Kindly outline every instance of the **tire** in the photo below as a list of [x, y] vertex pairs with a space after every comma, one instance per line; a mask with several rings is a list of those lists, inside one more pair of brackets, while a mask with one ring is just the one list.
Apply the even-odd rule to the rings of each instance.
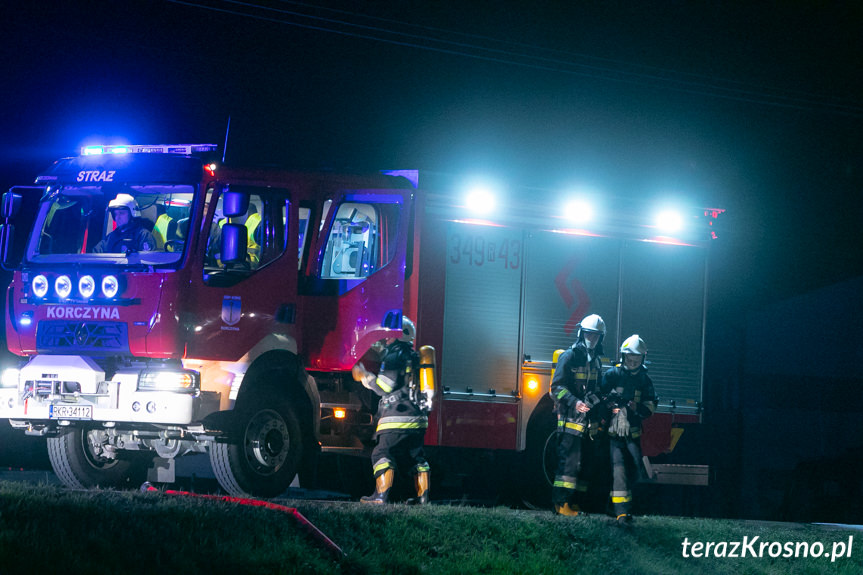
[[231, 495], [241, 497], [256, 497], [269, 498], [279, 496], [287, 490], [297, 473], [302, 456], [303, 444], [299, 421], [291, 407], [285, 402], [268, 403], [259, 398], [251, 401], [248, 405], [237, 412], [236, 424], [228, 442], [217, 442], [210, 447], [210, 458], [215, 476], [222, 488]]
[[107, 436], [103, 430], [97, 429], [71, 428], [56, 437], [48, 437], [47, 442], [49, 460], [56, 475], [65, 486], [75, 489], [84, 489], [98, 487], [121, 488], [125, 487], [138, 488], [146, 478], [146, 465], [143, 458], [138, 454], [110, 459], [102, 456], [94, 445], [104, 444]]

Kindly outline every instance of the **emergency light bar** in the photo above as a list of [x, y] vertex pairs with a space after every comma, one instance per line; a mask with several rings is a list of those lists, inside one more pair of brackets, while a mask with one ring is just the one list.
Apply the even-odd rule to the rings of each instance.
[[81, 155], [117, 154], [136, 153], [158, 153], [191, 155], [196, 153], [211, 152], [217, 150], [217, 145], [213, 144], [176, 144], [174, 145], [117, 145], [95, 146], [84, 146], [81, 150]]

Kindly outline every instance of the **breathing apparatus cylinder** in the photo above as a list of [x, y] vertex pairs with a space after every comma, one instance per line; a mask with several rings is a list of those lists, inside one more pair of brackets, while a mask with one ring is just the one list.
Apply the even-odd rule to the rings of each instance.
[[565, 350], [563, 349], [558, 349], [553, 352], [553, 356], [552, 367], [550, 377], [550, 382], [554, 380], [554, 375], [557, 365], [558, 360], [561, 354], [563, 354]]
[[425, 345], [419, 348], [420, 363], [419, 367], [420, 383], [420, 391], [430, 397], [434, 395], [435, 389], [435, 372], [436, 368], [435, 357], [435, 350], [433, 346]]

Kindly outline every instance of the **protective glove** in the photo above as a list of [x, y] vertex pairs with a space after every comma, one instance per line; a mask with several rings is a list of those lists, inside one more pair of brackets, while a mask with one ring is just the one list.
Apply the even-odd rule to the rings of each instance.
[[369, 372], [361, 362], [357, 362], [352, 369], [352, 376], [354, 380], [362, 383], [367, 389], [374, 390], [374, 383], [376, 378], [375, 374]]
[[433, 390], [426, 390], [421, 392], [419, 406], [422, 411], [426, 413], [430, 412], [432, 409], [432, 402], [434, 394]]
[[629, 436], [630, 426], [627, 415], [627, 407], [622, 407], [613, 417], [609, 429], [609, 434], [622, 438]]

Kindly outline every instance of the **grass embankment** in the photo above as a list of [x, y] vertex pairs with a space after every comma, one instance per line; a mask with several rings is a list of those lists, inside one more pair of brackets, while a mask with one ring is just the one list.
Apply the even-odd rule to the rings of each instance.
[[[340, 546], [347, 556], [338, 560], [304, 534], [290, 515], [279, 511], [190, 497], [176, 497], [157, 493], [77, 492], [58, 488], [0, 482], [0, 575], [55, 573], [180, 573], [185, 574], [264, 573], [563, 573], [863, 573], [863, 535], [854, 531], [813, 526], [662, 517], [640, 517], [631, 528], [621, 528], [606, 516], [567, 518], [541, 512], [434, 505], [420, 508], [397, 505], [370, 508], [356, 503], [288, 502]], [[693, 542], [743, 542], [757, 537], [756, 552], [761, 542], [824, 544], [825, 557], [770, 558], [767, 546], [762, 557], [724, 558], [683, 558], [683, 539]], [[834, 541], [846, 545], [850, 535], [857, 539], [850, 555], [830, 561]]]

